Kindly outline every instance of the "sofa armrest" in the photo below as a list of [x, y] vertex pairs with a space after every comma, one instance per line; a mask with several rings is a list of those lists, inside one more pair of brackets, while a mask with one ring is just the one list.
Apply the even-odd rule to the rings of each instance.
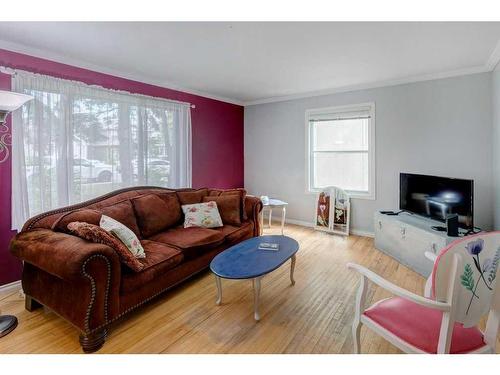
[[248, 218], [254, 222], [254, 236], [259, 236], [261, 231], [261, 222], [259, 216], [262, 210], [263, 206], [262, 202], [261, 202], [260, 198], [251, 195], [247, 195], [245, 201], [245, 210]]
[[115, 251], [110, 247], [106, 245], [97, 243], [93, 243], [72, 235], [47, 229], [36, 229], [28, 231], [21, 232], [15, 236], [11, 242], [10, 247], [11, 253], [25, 262], [29, 263], [42, 270], [64, 280], [77, 280], [82, 278], [86, 263], [93, 258], [105, 257], [113, 273], [120, 272], [120, 263], [119, 258]]
[[83, 332], [89, 334], [106, 326], [119, 312], [119, 293], [121, 274], [121, 265], [117, 253], [110, 247], [103, 244], [93, 243], [72, 235], [45, 229], [35, 229], [18, 233], [11, 242], [10, 247], [12, 254], [25, 262], [23, 273], [23, 288], [27, 295], [51, 309], [69, 321]]

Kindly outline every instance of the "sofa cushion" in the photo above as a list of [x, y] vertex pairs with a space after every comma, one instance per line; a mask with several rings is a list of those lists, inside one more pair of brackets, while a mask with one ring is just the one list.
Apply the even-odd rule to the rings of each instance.
[[99, 226], [85, 222], [72, 222], [67, 225], [67, 229], [72, 233], [79, 237], [91, 242], [104, 244], [114, 249], [119, 256], [122, 263], [124, 264], [134, 271], [139, 272], [144, 268], [144, 264], [139, 261], [132, 253], [123, 242], [107, 231]]
[[124, 272], [122, 277], [121, 290], [123, 292], [128, 292], [133, 291], [154, 280], [157, 276], [162, 275], [175, 267], [183, 261], [184, 257], [181, 251], [165, 244], [147, 240], [142, 240], [141, 242], [146, 254], [146, 258], [138, 260], [143, 264], [144, 268], [141, 272]]
[[203, 198], [203, 202], [207, 202], [212, 201], [216, 202], [218, 210], [224, 224], [239, 226], [241, 225], [241, 198], [237, 195], [228, 195], [226, 196], [207, 196]]
[[[165, 201], [172, 213], [171, 217], [169, 212], [169, 217], [171, 218], [172, 224], [169, 225], [169, 227], [179, 224], [182, 220], [182, 213], [181, 204], [177, 195], [176, 192], [168, 192], [164, 193], [157, 193], [156, 195]], [[174, 219], [174, 211], [176, 211], [178, 215], [175, 215], [175, 222]]]
[[59, 232], [70, 233], [70, 231], [67, 227], [68, 224], [72, 222], [83, 222], [91, 224], [98, 226], [101, 218], [102, 213], [96, 210], [92, 209], [79, 209], [65, 213], [56, 220], [53, 224], [51, 229]]
[[184, 191], [179, 191], [175, 193], [177, 194], [180, 204], [183, 205], [201, 203], [203, 198], [203, 197], [208, 195], [208, 189], [204, 188], [201, 188], [203, 189]]
[[245, 210], [245, 206], [246, 190], [242, 188], [236, 188], [234, 189], [212, 189], [208, 190], [208, 195], [213, 196], [217, 196], [236, 195], [240, 197], [241, 199], [241, 204], [240, 208], [241, 216], [241, 221], [246, 221], [248, 218]]
[[140, 231], [136, 219], [133, 207], [129, 199], [104, 207], [98, 209], [102, 214], [108, 216], [117, 221], [121, 223], [133, 231], [136, 236], [140, 237]]
[[180, 221], [182, 217], [182, 212], [176, 193], [165, 193], [160, 195], [154, 194], [149, 194], [138, 197], [131, 200], [142, 236], [146, 238], [158, 233], [174, 225]]
[[197, 227], [192, 227], [188, 228], [174, 228], [158, 234], [148, 239], [150, 240], [159, 242], [174, 246], [180, 249], [186, 258], [192, 258], [211, 249], [212, 249], [221, 244], [224, 240], [224, 235], [220, 232], [216, 230]]
[[223, 234], [226, 243], [230, 245], [236, 244], [244, 239], [247, 239], [253, 236], [254, 225], [251, 221], [243, 222], [241, 226], [224, 225], [223, 227], [216, 229]]

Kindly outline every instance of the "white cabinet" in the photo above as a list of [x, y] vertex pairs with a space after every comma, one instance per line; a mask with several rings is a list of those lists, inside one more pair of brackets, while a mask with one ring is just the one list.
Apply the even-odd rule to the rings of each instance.
[[387, 254], [393, 257], [401, 263], [405, 265], [426, 277], [428, 277], [432, 271], [433, 265], [431, 261], [424, 256], [427, 251], [437, 254], [448, 244], [460, 237], [448, 237], [445, 232], [438, 232], [431, 228], [433, 226], [443, 226], [443, 223], [421, 217], [404, 212], [398, 215], [390, 216], [376, 212], [374, 216], [375, 240], [375, 247]]

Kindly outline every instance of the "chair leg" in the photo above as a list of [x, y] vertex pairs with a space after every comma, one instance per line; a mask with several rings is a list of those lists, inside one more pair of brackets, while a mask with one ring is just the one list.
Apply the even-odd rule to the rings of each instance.
[[25, 309], [30, 312], [32, 312], [36, 309], [44, 306], [35, 300], [30, 296], [26, 294], [25, 297]]
[[352, 328], [353, 342], [353, 353], [356, 354], [360, 354], [360, 335], [361, 327], [362, 325], [360, 321], [354, 321]]
[[358, 354], [360, 353], [360, 338], [361, 322], [361, 318], [362, 312], [364, 308], [367, 290], [367, 281], [366, 277], [362, 276], [361, 277], [360, 283], [356, 298], [356, 302], [355, 313], [352, 327], [353, 341], [353, 353]]
[[104, 344], [107, 336], [107, 332], [106, 328], [91, 334], [80, 334], [79, 340], [84, 353], [92, 353], [98, 351]]

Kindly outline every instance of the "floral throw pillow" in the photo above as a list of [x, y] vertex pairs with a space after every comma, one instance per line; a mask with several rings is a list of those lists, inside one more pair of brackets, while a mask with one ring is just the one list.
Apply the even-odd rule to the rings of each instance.
[[184, 224], [184, 228], [193, 227], [213, 228], [218, 227], [222, 227], [223, 223], [220, 215], [218, 210], [216, 202], [212, 201], [211, 202], [183, 205], [182, 209], [185, 216]]
[[136, 258], [145, 258], [146, 256], [143, 248], [139, 240], [133, 231], [118, 221], [112, 218], [102, 214], [100, 221], [100, 227], [106, 230], [116, 236], [128, 249]]
[[67, 229], [74, 234], [79, 237], [92, 242], [104, 244], [114, 249], [119, 256], [121, 261], [134, 271], [139, 272], [145, 267], [137, 258], [133, 256], [127, 247], [117, 238], [102, 228], [96, 225], [83, 222], [72, 222], [67, 225]]

